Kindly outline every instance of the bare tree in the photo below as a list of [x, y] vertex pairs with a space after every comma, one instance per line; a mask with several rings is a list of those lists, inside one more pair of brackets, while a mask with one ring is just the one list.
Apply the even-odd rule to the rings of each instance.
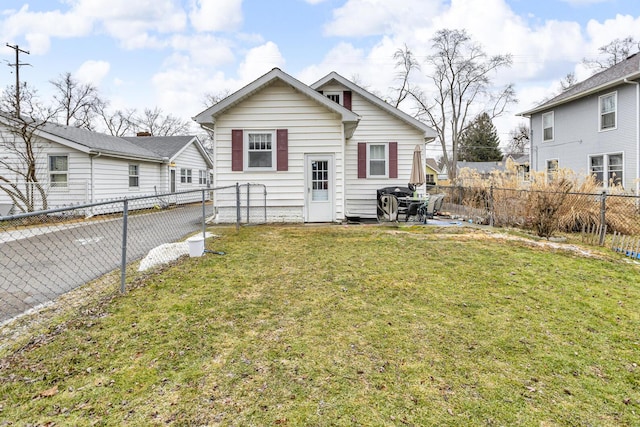
[[126, 136], [132, 134], [135, 126], [134, 121], [136, 110], [132, 109], [109, 111], [106, 104], [100, 106], [97, 111], [98, 119], [105, 128], [107, 132], [113, 136], [119, 136], [117, 137]]
[[397, 79], [400, 80], [401, 84], [399, 88], [393, 88], [398, 95], [393, 103], [396, 108], [407, 98], [411, 92], [410, 79], [410, 75], [413, 70], [420, 71], [420, 65], [416, 60], [413, 54], [407, 45], [405, 44], [403, 48], [396, 50], [393, 57], [396, 61], [395, 68], [400, 70], [397, 74]]
[[594, 69], [594, 72], [599, 72], [627, 59], [632, 54], [640, 51], [640, 43], [631, 36], [628, 36], [623, 39], [616, 38], [606, 45], [602, 46], [598, 49], [599, 53], [605, 57], [602, 59], [583, 59], [583, 64], [589, 68]]
[[488, 57], [479, 45], [474, 42], [464, 30], [443, 29], [437, 32], [432, 41], [433, 53], [426, 59], [430, 68], [428, 73], [434, 85], [435, 93], [428, 93], [418, 88], [412, 88], [409, 93], [418, 104], [418, 117], [423, 119], [435, 130], [442, 149], [443, 157], [450, 180], [456, 179], [457, 173], [458, 148], [461, 136], [471, 123], [469, 115], [486, 112], [491, 120], [503, 114], [507, 105], [515, 101], [515, 94], [512, 83], [499, 90], [492, 90], [491, 76], [500, 69], [512, 65], [511, 55], [499, 55]]
[[153, 109], [145, 109], [142, 114], [132, 118], [133, 127], [131, 128], [136, 132], [148, 132], [154, 136], [174, 136], [189, 133], [192, 127], [192, 123], [169, 114], [165, 115], [157, 106]]
[[520, 156], [528, 153], [529, 149], [530, 133], [529, 127], [526, 124], [522, 123], [513, 129], [509, 133], [509, 140], [506, 153], [507, 155], [516, 156]]
[[[54, 116], [56, 111], [50, 108], [43, 107], [39, 102], [35, 90], [22, 83], [20, 93], [20, 99], [16, 99], [14, 90], [11, 86], [5, 90], [0, 98], [0, 126], [0, 188], [10, 199], [18, 210], [22, 212], [31, 212], [40, 208], [47, 209], [47, 181], [41, 182], [42, 175], [41, 169], [47, 167], [42, 155], [43, 145], [37, 134]], [[19, 106], [20, 115], [6, 112], [17, 112]]]
[[575, 74], [576, 73], [570, 72], [560, 81], [562, 91], [565, 91], [573, 86], [577, 83], [577, 80]]
[[53, 96], [54, 102], [54, 106], [59, 112], [56, 117], [58, 122], [65, 125], [89, 129], [93, 129], [93, 121], [101, 109], [107, 104], [100, 96], [97, 88], [91, 84], [82, 84], [68, 72], [61, 75], [56, 79], [49, 82], [57, 89]]
[[211, 106], [216, 104], [227, 97], [232, 93], [228, 89], [223, 91], [212, 93], [214, 92], [208, 92], [204, 94], [203, 101], [203, 105], [207, 108]]

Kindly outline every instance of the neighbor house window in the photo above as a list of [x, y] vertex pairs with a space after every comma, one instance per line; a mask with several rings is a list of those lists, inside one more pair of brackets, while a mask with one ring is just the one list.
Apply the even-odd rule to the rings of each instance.
[[599, 97], [600, 125], [600, 130], [605, 130], [612, 129], [616, 128], [617, 97], [617, 96], [616, 92]]
[[607, 173], [608, 181], [607, 185], [622, 185], [623, 171], [623, 158], [622, 154], [608, 154]]
[[244, 133], [246, 134], [246, 148], [247, 152], [246, 161], [246, 167], [251, 168], [267, 170], [275, 169], [276, 160], [275, 159], [276, 152], [275, 147], [275, 131], [263, 131], [255, 132], [249, 131]]
[[192, 183], [192, 170], [190, 169], [181, 168], [181, 183]]
[[435, 183], [435, 175], [433, 174], [426, 174], [425, 179], [426, 177], [426, 184]]
[[138, 188], [139, 186], [139, 165], [135, 164], [129, 164], [129, 187], [132, 188]]
[[68, 187], [68, 155], [49, 155], [49, 179], [51, 187]]
[[559, 162], [556, 158], [551, 160], [547, 160], [547, 169], [546, 167], [547, 175], [547, 179], [549, 182], [553, 181], [556, 177], [559, 167]]
[[388, 144], [368, 144], [368, 160], [367, 164], [369, 177], [388, 177]]
[[590, 159], [590, 172], [594, 177], [597, 183], [601, 185], [603, 184], [604, 172], [604, 156], [600, 155], [601, 156], [592, 156]]
[[554, 139], [554, 112], [550, 112], [542, 115], [543, 139], [543, 141], [550, 141]]
[[207, 171], [205, 170], [199, 170], [199, 183], [200, 185], [204, 185], [207, 184]]
[[609, 154], [593, 156], [589, 157], [590, 167], [590, 172], [595, 178], [598, 184], [607, 187], [614, 185], [622, 185], [623, 171], [623, 155], [619, 153], [614, 154]]

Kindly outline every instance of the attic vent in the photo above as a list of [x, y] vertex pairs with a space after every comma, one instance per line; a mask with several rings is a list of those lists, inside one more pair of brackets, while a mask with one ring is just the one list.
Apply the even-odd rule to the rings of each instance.
[[150, 132], [146, 131], [140, 131], [142, 132], [137, 132], [136, 136], [139, 137], [148, 137], [153, 135]]

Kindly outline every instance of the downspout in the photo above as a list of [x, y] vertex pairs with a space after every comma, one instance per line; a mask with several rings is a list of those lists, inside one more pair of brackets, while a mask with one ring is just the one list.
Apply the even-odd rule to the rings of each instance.
[[636, 183], [635, 194], [640, 196], [640, 83], [633, 81], [631, 81], [625, 78], [623, 83], [632, 84], [636, 86]]

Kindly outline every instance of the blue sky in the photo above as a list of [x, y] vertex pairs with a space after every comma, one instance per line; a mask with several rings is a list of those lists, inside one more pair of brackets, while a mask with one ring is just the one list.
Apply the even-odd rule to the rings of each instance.
[[[504, 117], [495, 121], [502, 138], [523, 119], [514, 115], [558, 91], [560, 80], [570, 71], [585, 79], [590, 73], [580, 65], [582, 57], [596, 57], [599, 47], [616, 38], [632, 36], [640, 41], [640, 0], [239, 0], [36, 0], [29, 2], [3, 0], [0, 4], [1, 59], [6, 63], [14, 63], [13, 52], [4, 43], [17, 44], [31, 53], [19, 59], [32, 65], [22, 67], [20, 76], [46, 97], [51, 93], [49, 81], [66, 72], [97, 86], [113, 108], [159, 108], [176, 116], [190, 118], [204, 109], [204, 95], [236, 90], [276, 66], [309, 84], [333, 70], [382, 96], [390, 95], [394, 83], [393, 52], [406, 43], [420, 59], [429, 54], [429, 40], [439, 28], [465, 29], [489, 53], [511, 53], [514, 60], [513, 66], [493, 77], [496, 85], [514, 83], [519, 100]], [[9, 66], [0, 70], [0, 85], [12, 84], [15, 78]], [[426, 84], [426, 79], [417, 76], [416, 81]]]

